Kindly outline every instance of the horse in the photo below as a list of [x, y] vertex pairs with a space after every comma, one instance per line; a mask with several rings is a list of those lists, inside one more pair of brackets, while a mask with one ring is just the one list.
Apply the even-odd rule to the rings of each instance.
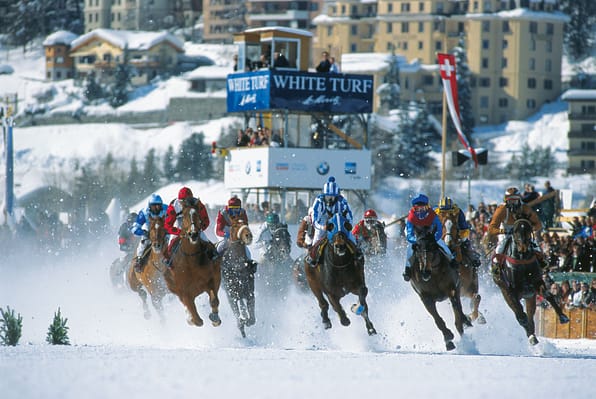
[[163, 252], [167, 245], [166, 231], [164, 227], [164, 218], [159, 217], [150, 219], [148, 237], [151, 243], [142, 256], [143, 258], [148, 257], [146, 263], [141, 272], [135, 271], [134, 262], [130, 261], [130, 265], [127, 275], [127, 281], [130, 288], [138, 294], [142, 301], [145, 319], [149, 319], [151, 315], [147, 303], [147, 294], [151, 295], [151, 300], [162, 321], [164, 320], [162, 300], [168, 292], [168, 290], [163, 274], [165, 267], [162, 262], [163, 256]]
[[367, 227], [367, 234], [366, 238], [362, 242], [362, 248], [364, 255], [372, 259], [373, 258], [380, 255], [385, 255], [387, 250], [387, 236], [384, 229], [384, 224], [379, 222]]
[[457, 220], [459, 215], [456, 213], [442, 212], [439, 216], [443, 225], [443, 239], [455, 257], [459, 265], [460, 287], [460, 295], [470, 299], [470, 306], [471, 312], [468, 316], [471, 321], [475, 321], [480, 324], [485, 324], [486, 320], [484, 316], [479, 310], [479, 305], [481, 301], [481, 296], [479, 293], [479, 283], [478, 268], [472, 265], [472, 260], [467, 253], [462, 247], [462, 243], [459, 239]]
[[184, 306], [188, 315], [187, 324], [201, 327], [204, 323], [197, 311], [195, 300], [202, 293], [208, 293], [211, 312], [208, 317], [214, 327], [218, 327], [221, 323], [218, 310], [220, 302], [218, 296], [221, 280], [221, 259], [212, 259], [211, 254], [213, 250], [211, 243], [200, 238], [200, 231], [201, 221], [197, 207], [184, 207], [182, 214], [181, 232], [177, 242], [173, 247], [171, 257], [171, 265], [164, 274], [168, 288], [177, 296]]
[[243, 338], [246, 338], [245, 326], [252, 326], [256, 323], [255, 312], [254, 277], [255, 270], [251, 270], [246, 252], [246, 247], [252, 243], [253, 237], [246, 220], [239, 218], [232, 220], [228, 242], [222, 260], [222, 276], [224, 288], [226, 292], [230, 306], [236, 318], [238, 328]]
[[109, 277], [111, 282], [115, 289], [121, 289], [125, 288], [126, 280], [126, 274], [127, 268], [132, 262], [134, 254], [134, 248], [132, 251], [128, 251], [124, 253], [124, 255], [117, 258], [113, 261], [109, 268]]
[[304, 268], [308, 284], [312, 292], [318, 301], [321, 312], [322, 321], [326, 330], [333, 327], [328, 315], [329, 302], [338, 315], [343, 326], [347, 326], [351, 323], [339, 300], [349, 292], [358, 296], [358, 303], [351, 306], [351, 311], [364, 318], [366, 329], [369, 335], [375, 335], [376, 331], [369, 317], [366, 299], [368, 289], [365, 283], [364, 263], [355, 264], [354, 254], [350, 251], [349, 240], [350, 223], [341, 214], [337, 213], [330, 218], [326, 226], [327, 232], [326, 242], [321, 243], [322, 249], [321, 263], [317, 267], [313, 267], [304, 261]]
[[[533, 232], [531, 223], [526, 219], [521, 218], [515, 221], [513, 225], [509, 242], [505, 244], [504, 254], [496, 254], [494, 261], [498, 266], [493, 276], [493, 280], [500, 290], [507, 304], [514, 313], [517, 321], [524, 329], [531, 345], [539, 344], [535, 334], [535, 327], [534, 318], [536, 307], [536, 294], [541, 293], [555, 311], [561, 324], [569, 322], [569, 318], [565, 315], [553, 295], [543, 281], [541, 268], [532, 244]], [[525, 303], [525, 313], [521, 303], [522, 297]]]
[[442, 332], [447, 351], [455, 349], [453, 341], [454, 335], [439, 314], [435, 304], [449, 298], [454, 315], [455, 326], [458, 333], [463, 336], [463, 326], [472, 327], [471, 322], [463, 312], [460, 297], [460, 281], [458, 271], [450, 266], [450, 261], [442, 252], [434, 237], [435, 231], [431, 226], [415, 227], [416, 242], [413, 246], [411, 285], [420, 298], [427, 311], [431, 314], [438, 329]]
[[277, 294], [286, 292], [292, 277], [292, 266], [293, 260], [291, 257], [291, 237], [286, 224], [280, 224], [270, 230], [272, 239], [266, 244], [259, 270], [259, 281], [263, 282], [267, 290]]

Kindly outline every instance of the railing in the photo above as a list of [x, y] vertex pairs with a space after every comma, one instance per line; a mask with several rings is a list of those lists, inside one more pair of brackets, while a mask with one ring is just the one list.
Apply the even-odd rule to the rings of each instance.
[[596, 310], [585, 308], [578, 308], [564, 309], [564, 313], [569, 317], [570, 322], [565, 324], [560, 324], [557, 316], [555, 312], [552, 308], [544, 308], [540, 307], [536, 315], [537, 335], [549, 338], [566, 339], [596, 339]]

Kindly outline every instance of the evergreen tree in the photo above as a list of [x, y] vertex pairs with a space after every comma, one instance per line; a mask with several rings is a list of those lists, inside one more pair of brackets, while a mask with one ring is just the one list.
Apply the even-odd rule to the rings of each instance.
[[147, 191], [152, 192], [160, 186], [161, 181], [161, 173], [157, 164], [157, 159], [155, 153], [155, 149], [153, 148], [148, 151], [145, 159], [142, 177], [143, 185]]
[[95, 71], [91, 71], [86, 77], [85, 82], [85, 89], [84, 93], [87, 100], [92, 101], [106, 97], [102, 88], [97, 81], [96, 75]]
[[136, 157], [134, 157], [131, 161], [129, 174], [126, 183], [128, 193], [127, 200], [134, 200], [142, 197], [146, 195], [148, 191], [144, 186], [142, 176], [138, 169]]
[[6, 312], [0, 307], [0, 316], [3, 316], [0, 320], [0, 340], [4, 346], [16, 346], [21, 337], [22, 329], [22, 317], [19, 313], [16, 317], [13, 311], [8, 306]]
[[470, 83], [471, 77], [471, 72], [467, 60], [467, 55], [465, 45], [464, 37], [460, 36], [459, 45], [454, 50], [454, 54], [456, 61], [456, 71], [458, 95], [459, 108], [462, 131], [471, 144], [471, 138], [475, 124], [474, 119], [474, 115], [472, 107], [472, 92]]
[[54, 315], [53, 321], [51, 325], [49, 326], [48, 331], [46, 338], [46, 342], [53, 345], [70, 345], [68, 334], [69, 327], [66, 324], [68, 319], [62, 318], [60, 309], [59, 307], [57, 311]]
[[175, 160], [175, 156], [174, 151], [172, 145], [168, 146], [168, 147], [163, 160], [163, 173], [167, 184], [171, 182], [175, 179], [176, 175], [176, 170], [174, 162]]
[[592, 34], [592, 28], [596, 22], [596, 3], [592, 0], [561, 0], [560, 6], [562, 11], [570, 17], [570, 21], [566, 24], [564, 38], [564, 42], [567, 53], [573, 60], [579, 60], [590, 54], [590, 48], [593, 43]]
[[36, 1], [19, 0], [9, 5], [6, 19], [9, 23], [7, 31], [11, 41], [15, 44], [23, 47], [23, 53], [26, 53], [26, 46], [35, 38], [42, 35], [43, 27], [40, 19], [44, 18], [40, 11], [40, 4]]
[[204, 144], [204, 135], [201, 131], [200, 133], [193, 133], [189, 138], [182, 142], [180, 149], [176, 168], [179, 175], [180, 179], [184, 180], [189, 179], [195, 179], [201, 181], [205, 181], [211, 178], [213, 174], [213, 167], [211, 157], [211, 147]]
[[379, 94], [381, 108], [386, 111], [399, 108], [400, 104], [400, 95], [399, 72], [399, 59], [395, 54], [393, 49], [389, 62], [389, 68], [383, 79], [383, 84], [378, 89], [378, 96]]
[[110, 103], [113, 108], [119, 107], [127, 103], [131, 76], [131, 72], [129, 62], [129, 52], [127, 46], [123, 53], [123, 62], [119, 64], [116, 69], [114, 86], [112, 86]]

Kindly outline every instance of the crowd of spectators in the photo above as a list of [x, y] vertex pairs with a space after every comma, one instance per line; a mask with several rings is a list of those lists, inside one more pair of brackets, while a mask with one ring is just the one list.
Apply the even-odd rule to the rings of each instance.
[[258, 125], [255, 131], [252, 127], [248, 127], [244, 130], [240, 129], [238, 131], [236, 145], [238, 147], [249, 147], [264, 146], [279, 147], [284, 145], [283, 140], [279, 132], [276, 131], [272, 133], [269, 127]]

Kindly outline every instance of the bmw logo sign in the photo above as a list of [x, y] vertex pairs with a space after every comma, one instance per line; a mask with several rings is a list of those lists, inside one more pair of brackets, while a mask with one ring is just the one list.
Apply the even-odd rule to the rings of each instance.
[[317, 168], [317, 173], [321, 175], [326, 175], [329, 171], [330, 167], [328, 163], [324, 161], [319, 164]]
[[245, 166], [245, 172], [248, 176], [250, 174], [251, 170], [251, 163], [249, 162], [247, 162]]

